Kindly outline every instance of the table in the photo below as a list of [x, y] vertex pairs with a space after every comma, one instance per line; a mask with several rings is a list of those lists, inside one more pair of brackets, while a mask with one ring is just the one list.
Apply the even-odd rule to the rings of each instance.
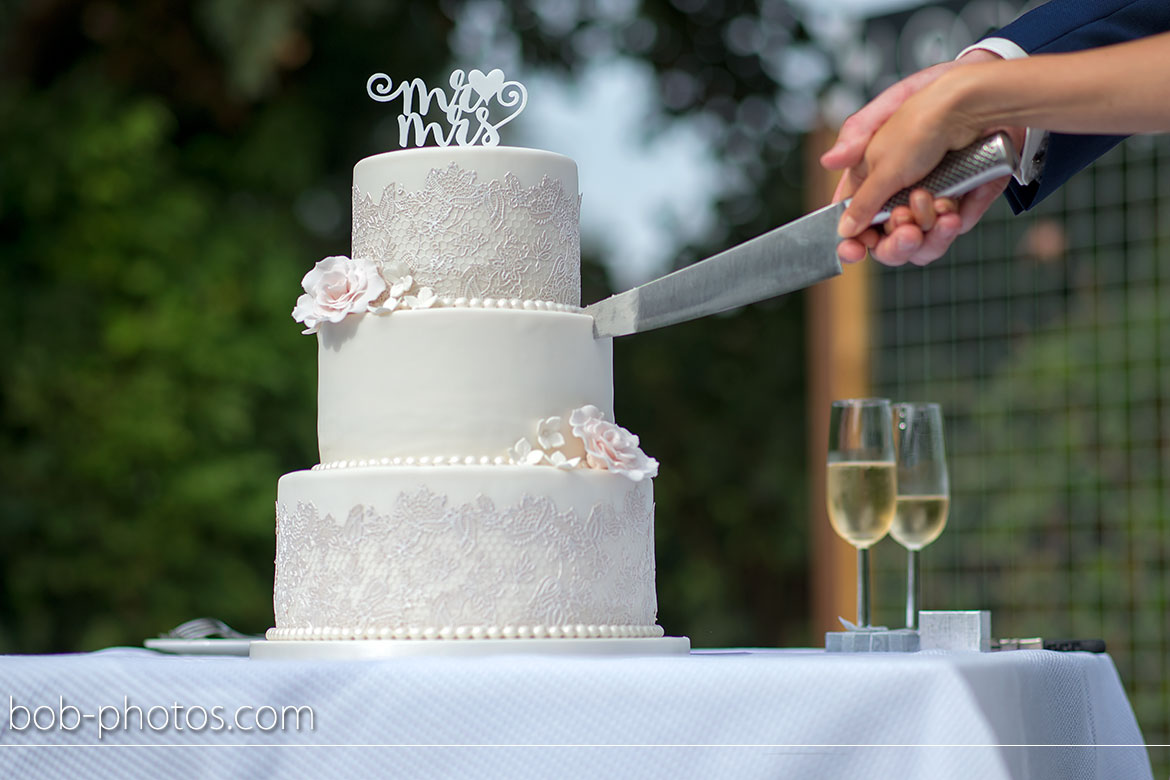
[[[166, 656], [142, 649], [118, 648], [88, 654], [0, 657], [0, 705], [0, 775], [147, 775], [164, 767], [213, 776], [277, 775], [318, 778], [346, 770], [411, 777], [497, 777], [976, 778], [991, 779], [1152, 778], [1148, 755], [1111, 658], [1106, 655], [1028, 651], [993, 653], [827, 654], [822, 651], [697, 651], [688, 656], [651, 658], [501, 656], [472, 659], [419, 657], [376, 661], [254, 661], [243, 658]], [[311, 707], [312, 730], [305, 710], [297, 731], [295, 710], [287, 710], [283, 731], [278, 720], [282, 707]]]

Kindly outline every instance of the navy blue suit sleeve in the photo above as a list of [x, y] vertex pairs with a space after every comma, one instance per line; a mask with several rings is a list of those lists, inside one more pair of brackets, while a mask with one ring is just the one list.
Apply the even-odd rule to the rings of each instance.
[[[1170, 0], [1050, 0], [1000, 30], [994, 35], [1013, 41], [1030, 54], [1070, 52], [1123, 42], [1170, 30]], [[1124, 136], [1076, 135], [1053, 133], [1050, 137], [1043, 171], [1038, 181], [1024, 187], [1013, 180], [1005, 194], [1014, 212], [1029, 209], [1061, 186], [1072, 176], [1119, 143]]]

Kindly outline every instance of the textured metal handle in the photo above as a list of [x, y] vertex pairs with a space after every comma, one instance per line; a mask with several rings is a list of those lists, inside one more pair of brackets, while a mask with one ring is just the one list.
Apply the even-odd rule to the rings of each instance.
[[976, 142], [962, 149], [949, 152], [932, 172], [917, 183], [898, 192], [888, 200], [872, 222], [878, 224], [887, 220], [894, 207], [908, 205], [910, 193], [915, 189], [924, 188], [936, 197], [952, 197], [961, 195], [983, 184], [1013, 173], [1018, 165], [1018, 155], [1007, 133], [1000, 132]]

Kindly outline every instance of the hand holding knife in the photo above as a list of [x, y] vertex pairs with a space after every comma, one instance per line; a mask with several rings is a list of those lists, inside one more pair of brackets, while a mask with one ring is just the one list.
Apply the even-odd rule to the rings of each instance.
[[[723, 252], [642, 285], [585, 307], [585, 312], [594, 316], [594, 334], [597, 338], [627, 335], [714, 314], [803, 288], [840, 274], [842, 269], [836, 253], [838, 220], [849, 202], [844, 201], [823, 208]], [[1001, 132], [946, 155], [940, 164], [921, 181], [897, 193], [887, 202], [872, 224], [882, 224], [896, 206], [908, 204], [910, 191], [923, 187], [937, 197], [956, 197], [980, 185], [1012, 173], [1019, 157], [1006, 134]]]

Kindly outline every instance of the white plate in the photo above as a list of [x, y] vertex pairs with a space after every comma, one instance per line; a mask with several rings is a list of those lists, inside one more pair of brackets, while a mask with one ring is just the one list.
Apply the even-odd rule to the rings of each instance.
[[156, 638], [144, 640], [144, 646], [149, 649], [173, 654], [190, 655], [215, 655], [248, 656], [252, 639], [188, 639]]

